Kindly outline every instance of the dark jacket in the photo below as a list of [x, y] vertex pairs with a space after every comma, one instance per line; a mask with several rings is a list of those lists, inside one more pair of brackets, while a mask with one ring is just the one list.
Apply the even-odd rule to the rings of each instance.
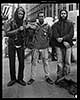
[[51, 35], [51, 31], [50, 27], [47, 23], [43, 23], [41, 26], [39, 22], [37, 23], [36, 24], [36, 28], [34, 38], [33, 37], [34, 48], [40, 49], [44, 49], [49, 47], [49, 40]]
[[[8, 26], [9, 24], [9, 28], [6, 32], [6, 34], [9, 38], [9, 42], [8, 40], [9, 44], [8, 42], [9, 45], [18, 46], [22, 46], [24, 43], [24, 30], [21, 31], [20, 29], [19, 31], [20, 26], [23, 26], [23, 21], [25, 13], [24, 9], [22, 7], [18, 7], [20, 8], [17, 8], [14, 14], [14, 18], [9, 21]], [[23, 16], [22, 19], [19, 19], [18, 16], [18, 12], [21, 11], [23, 12]], [[15, 28], [16, 29], [18, 29], [18, 31], [15, 32]], [[12, 32], [13, 30], [14, 32]], [[16, 37], [17, 37], [17, 38], [16, 39]]]
[[[6, 31], [6, 35], [9, 37], [8, 44], [10, 45], [14, 45], [15, 47], [15, 45], [19, 46], [24, 44], [24, 31], [21, 31], [19, 30], [15, 33], [8, 34]], [[8, 32], [14, 30], [18, 28], [18, 27], [14, 19], [13, 19], [8, 23], [9, 27], [9, 28]], [[16, 37], [17, 35], [17, 39], [16, 41]]]
[[[73, 23], [68, 20], [65, 20], [63, 24], [63, 28], [61, 28], [62, 24], [62, 23], [60, 20], [54, 24], [51, 29], [52, 29], [52, 40], [55, 45], [61, 47], [59, 46], [63, 46], [63, 41], [67, 41], [70, 45], [71, 47], [73, 45], [72, 40], [72, 39], [74, 35], [74, 27]], [[58, 43], [56, 39], [60, 37], [64, 38], [63, 39], [62, 43]]]

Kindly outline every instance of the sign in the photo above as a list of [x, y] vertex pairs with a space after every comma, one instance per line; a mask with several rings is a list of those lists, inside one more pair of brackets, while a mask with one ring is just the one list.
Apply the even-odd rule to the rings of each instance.
[[3, 5], [2, 10], [2, 15], [7, 17], [7, 15], [9, 20], [12, 16], [12, 12], [13, 8], [12, 10], [13, 6], [11, 5]]

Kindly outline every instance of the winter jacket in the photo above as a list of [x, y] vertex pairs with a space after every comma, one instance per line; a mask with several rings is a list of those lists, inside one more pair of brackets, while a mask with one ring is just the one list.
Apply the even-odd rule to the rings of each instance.
[[[66, 20], [62, 23], [63, 22], [59, 20], [59, 21], [54, 24], [51, 29], [52, 29], [52, 40], [55, 45], [60, 47], [65, 45], [63, 45], [63, 41], [65, 41], [69, 43], [71, 47], [73, 44], [72, 39], [74, 35], [74, 26], [72, 22], [68, 20]], [[62, 39], [64, 40], [60, 43], [56, 41], [58, 40], [55, 40], [60, 37], [64, 38]], [[62, 25], [63, 23], [63, 27]]]
[[51, 35], [51, 31], [50, 26], [46, 23], [45, 22], [41, 25], [38, 21], [36, 24], [35, 34], [33, 40], [34, 48], [39, 49], [44, 49], [49, 47], [49, 40]]

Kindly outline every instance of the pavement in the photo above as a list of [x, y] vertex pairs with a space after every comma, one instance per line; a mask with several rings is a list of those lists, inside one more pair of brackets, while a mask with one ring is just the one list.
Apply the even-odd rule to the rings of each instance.
[[[21, 86], [20, 84], [16, 83], [12, 86], [11, 87], [7, 87], [7, 83], [10, 81], [9, 66], [9, 60], [8, 58], [4, 58], [3, 56], [2, 61], [3, 62], [2, 69], [2, 98], [74, 98], [73, 95], [69, 94], [67, 90], [63, 88], [61, 88], [55, 85], [56, 84], [50, 85], [49, 84], [45, 82], [44, 78], [44, 74], [42, 65], [41, 61], [40, 64], [39, 62], [36, 68], [36, 81], [31, 85]], [[24, 80], [27, 82], [30, 78], [30, 72], [31, 66], [30, 59], [29, 56], [26, 60], [25, 58], [25, 63], [24, 76]], [[50, 70], [49, 73], [50, 71], [50, 76], [53, 81], [57, 80], [56, 79], [56, 72], [57, 70], [56, 61], [49, 61]], [[69, 76], [69, 78], [70, 78], [77, 82], [77, 65], [76, 63], [72, 63], [71, 68], [71, 72]], [[18, 60], [16, 57], [16, 75], [17, 77], [18, 69]]]

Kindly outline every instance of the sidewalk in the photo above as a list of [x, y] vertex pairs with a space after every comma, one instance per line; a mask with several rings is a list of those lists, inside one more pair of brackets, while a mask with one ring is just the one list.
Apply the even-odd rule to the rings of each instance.
[[[2, 87], [2, 91], [3, 89], [2, 94], [3, 94], [2, 97], [5, 98], [74, 98], [73, 96], [68, 93], [68, 91], [63, 88], [60, 88], [55, 85], [56, 84], [51, 85], [47, 84], [42, 77], [44, 77], [44, 74], [41, 62], [40, 65], [39, 63], [36, 70], [36, 74], [37, 74], [36, 80], [33, 84], [29, 86], [30, 85], [27, 85], [24, 87], [16, 83], [16, 84], [11, 87], [7, 87], [7, 84], [10, 78], [9, 73], [9, 62], [8, 58], [4, 58], [3, 61], [3, 68], [2, 66], [3, 70], [2, 81], [3, 82]], [[27, 82], [30, 78], [30, 68], [31, 68], [29, 59], [27, 59], [29, 60], [25, 59], [25, 63], [24, 76], [24, 80]], [[56, 62], [49, 62], [50, 70], [51, 77], [54, 82], [56, 79]], [[71, 73], [69, 77], [70, 78], [71, 78], [76, 81], [77, 81], [77, 66], [76, 64], [72, 64], [71, 69]], [[18, 62], [16, 62], [16, 68], [18, 71]]]

